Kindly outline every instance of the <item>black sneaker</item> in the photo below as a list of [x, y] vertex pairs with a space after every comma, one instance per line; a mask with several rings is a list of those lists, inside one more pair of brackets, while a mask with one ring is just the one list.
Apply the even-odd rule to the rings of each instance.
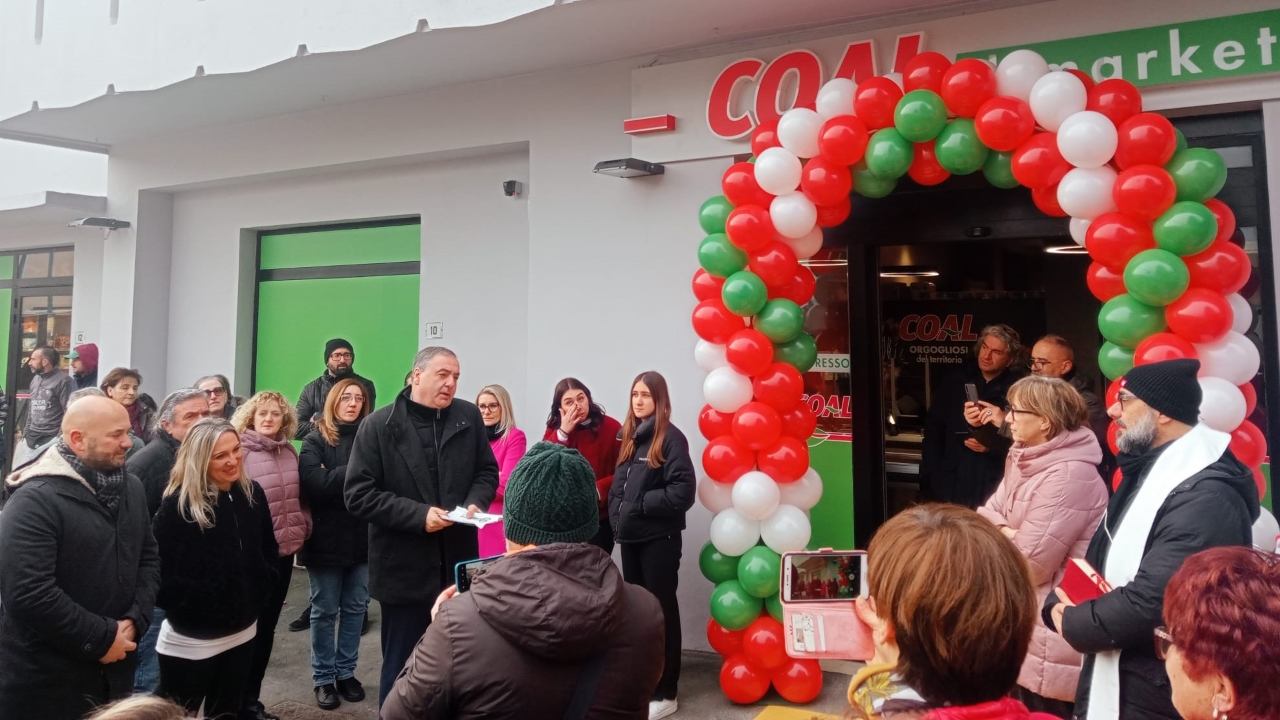
[[318, 707], [323, 710], [333, 710], [338, 708], [341, 704], [337, 689], [333, 683], [329, 683], [321, 686], [316, 686], [314, 690]]
[[358, 679], [353, 677], [346, 679], [339, 679], [336, 683], [337, 692], [345, 701], [353, 703], [361, 701], [365, 699], [366, 695], [362, 685]]
[[309, 629], [311, 624], [310, 613], [311, 615], [311, 607], [309, 604], [297, 618], [289, 623], [288, 628], [290, 632], [297, 632]]

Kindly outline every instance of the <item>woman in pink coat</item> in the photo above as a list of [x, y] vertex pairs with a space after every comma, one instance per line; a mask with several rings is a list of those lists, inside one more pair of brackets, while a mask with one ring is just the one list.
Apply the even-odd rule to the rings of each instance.
[[[1003, 419], [1014, 442], [1006, 460], [1004, 477], [994, 494], [978, 512], [999, 527], [1028, 559], [1041, 604], [1061, 579], [1068, 559], [1082, 558], [1108, 504], [1108, 492], [1096, 468], [1103, 455], [1089, 424], [1086, 403], [1076, 389], [1061, 379], [1032, 375], [1015, 382], [1007, 393], [1008, 407]], [[1071, 718], [1082, 658], [1061, 637], [1041, 623], [1036, 623], [1015, 696], [1032, 710]]]
[[266, 496], [279, 549], [278, 577], [259, 619], [252, 664], [241, 717], [268, 720], [276, 716], [268, 715], [259, 699], [262, 683], [273, 647], [274, 633], [289, 587], [295, 555], [311, 533], [312, 521], [309, 511], [302, 505], [298, 455], [290, 440], [296, 432], [297, 418], [293, 405], [277, 392], [265, 391], [256, 394], [236, 410], [231, 422], [240, 434], [245, 472], [249, 479], [261, 486]]
[[[508, 478], [517, 463], [525, 453], [527, 445], [526, 435], [517, 428], [509, 394], [501, 385], [488, 385], [481, 390], [476, 399], [476, 404], [480, 411], [489, 437], [491, 448], [499, 466], [499, 482], [495, 497], [487, 512], [500, 515], [503, 511], [503, 499]], [[505, 539], [502, 523], [498, 522], [486, 526], [479, 531], [479, 548], [481, 558], [504, 554], [506, 550]]]

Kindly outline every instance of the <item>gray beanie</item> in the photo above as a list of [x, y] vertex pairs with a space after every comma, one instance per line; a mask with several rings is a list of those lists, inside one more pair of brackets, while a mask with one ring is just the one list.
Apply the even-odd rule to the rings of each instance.
[[504, 500], [503, 523], [505, 537], [512, 542], [523, 545], [543, 545], [560, 542], [576, 543], [587, 541], [595, 535], [599, 527], [597, 504], [596, 478], [590, 465], [578, 451], [553, 443], [544, 441], [536, 444], [518, 463], [509, 476]]

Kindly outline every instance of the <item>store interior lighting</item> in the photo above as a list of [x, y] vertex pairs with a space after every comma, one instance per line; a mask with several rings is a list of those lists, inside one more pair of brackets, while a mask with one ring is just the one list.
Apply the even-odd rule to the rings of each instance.
[[629, 178], [659, 175], [664, 174], [664, 165], [655, 163], [651, 163], [633, 158], [624, 158], [622, 159], [602, 161], [595, 165], [593, 172], [600, 174], [623, 178]]
[[1060, 255], [1085, 255], [1089, 253], [1085, 247], [1074, 244], [1069, 245], [1051, 246], [1045, 248], [1045, 253]]
[[924, 266], [914, 266], [907, 265], [903, 266], [883, 266], [880, 273], [880, 278], [909, 278], [932, 277], [937, 277], [941, 274], [937, 269]]

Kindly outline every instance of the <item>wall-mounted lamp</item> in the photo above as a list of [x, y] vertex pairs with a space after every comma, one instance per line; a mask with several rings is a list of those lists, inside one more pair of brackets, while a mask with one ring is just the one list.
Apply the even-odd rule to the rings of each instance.
[[595, 165], [593, 172], [620, 178], [631, 178], [664, 174], [664, 166], [660, 164], [647, 162], [633, 158], [624, 158], [622, 159], [602, 161]]
[[97, 217], [87, 217], [78, 219], [68, 223], [68, 227], [94, 227], [103, 228], [107, 230], [125, 229], [131, 227], [131, 223], [113, 218]]

